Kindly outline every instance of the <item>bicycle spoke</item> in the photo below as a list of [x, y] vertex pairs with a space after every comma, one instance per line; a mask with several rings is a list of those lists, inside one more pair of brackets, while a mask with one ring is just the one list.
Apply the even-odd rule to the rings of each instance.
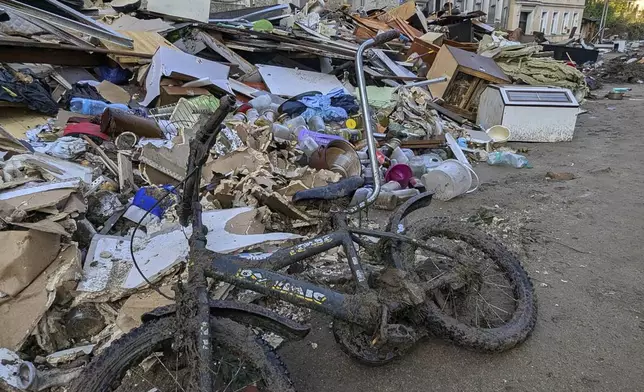
[[140, 373], [138, 373], [133, 367], [132, 371], [144, 381], [154, 388], [148, 392], [155, 390], [159, 391], [157, 392], [162, 392], [157, 386], [150, 381], [144, 376], [144, 372]]
[[481, 294], [477, 292], [478, 294], [488, 306], [496, 316], [497, 318], [503, 322], [505, 322], [494, 309], [494, 307], [490, 304], [487, 301]]
[[475, 326], [478, 327], [479, 327], [478, 316], [478, 304], [479, 303], [475, 304]]
[[262, 380], [260, 379], [261, 380], [256, 380], [251, 383], [248, 384], [248, 385], [241, 387], [241, 388], [234, 391], [232, 392], [238, 392], [243, 390], [249, 386], [257, 384], [257, 383]]
[[507, 286], [505, 286], [490, 282], [484, 281], [482, 282], [485, 284], [499, 288], [505, 288], [510, 289], [513, 287]]
[[[509, 294], [505, 291], [501, 289], [497, 290], [502, 293], [505, 296], [514, 302], [519, 302], [519, 299], [517, 299]], [[484, 283], [485, 285], [485, 282]]]
[[[488, 326], [489, 329], [492, 329], [492, 327], [489, 322], [487, 318], [484, 313], [482, 313], [483, 317], [483, 318]], [[476, 307], [478, 310], [479, 306], [478, 307], [479, 302], [478, 297], [476, 303], [477, 303]]]
[[224, 390], [221, 392], [226, 392], [239, 373], [241, 370], [243, 366], [244, 362], [242, 361], [239, 368], [238, 368], [236, 372], [231, 379]]
[[155, 358], [162, 366], [174, 381], [178, 388], [180, 388], [182, 392], [186, 392], [185, 390], [178, 381], [177, 379], [161, 360], [158, 357], [158, 355], [154, 355]]

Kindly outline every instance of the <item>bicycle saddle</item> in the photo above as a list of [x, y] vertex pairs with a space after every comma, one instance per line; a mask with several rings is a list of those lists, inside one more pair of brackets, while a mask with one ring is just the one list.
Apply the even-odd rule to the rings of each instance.
[[351, 196], [355, 193], [355, 191], [364, 185], [364, 178], [358, 176], [354, 176], [326, 186], [313, 188], [313, 189], [299, 191], [294, 194], [293, 198], [293, 202], [313, 200], [333, 200]]

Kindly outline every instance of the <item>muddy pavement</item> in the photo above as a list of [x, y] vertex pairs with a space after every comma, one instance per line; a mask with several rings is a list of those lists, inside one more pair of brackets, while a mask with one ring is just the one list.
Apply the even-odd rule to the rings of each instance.
[[[331, 391], [642, 391], [644, 383], [644, 271], [640, 241], [644, 236], [644, 133], [644, 86], [635, 85], [631, 97], [621, 101], [600, 100], [587, 102], [583, 107], [590, 112], [580, 116], [574, 142], [552, 144], [513, 144], [529, 150], [528, 156], [534, 168], [520, 170], [479, 165], [476, 169], [483, 183], [479, 192], [448, 203], [437, 202], [416, 214], [446, 215], [477, 221], [482, 229], [496, 234], [519, 254], [534, 282], [539, 302], [539, 318], [534, 334], [523, 346], [506, 353], [494, 355], [475, 353], [438, 340], [425, 341], [406, 357], [382, 368], [365, 367], [348, 358], [336, 345], [326, 316], [313, 315], [313, 331], [305, 341], [288, 343], [280, 350], [298, 390], [310, 392]], [[573, 173], [575, 180], [559, 181], [546, 179], [546, 172]]]

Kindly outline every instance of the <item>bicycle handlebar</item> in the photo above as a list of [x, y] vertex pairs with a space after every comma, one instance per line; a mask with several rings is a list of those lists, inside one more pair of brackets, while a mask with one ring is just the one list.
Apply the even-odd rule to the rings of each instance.
[[382, 45], [400, 36], [399, 30], [392, 30], [379, 34], [376, 37], [363, 42], [357, 50], [355, 63], [358, 86], [360, 94], [360, 104], [367, 141], [370, 164], [374, 180], [374, 189], [371, 195], [364, 201], [355, 206], [349, 208], [344, 212], [352, 214], [372, 204], [378, 196], [381, 190], [381, 182], [378, 162], [376, 156], [376, 145], [373, 134], [374, 133], [371, 121], [370, 110], [367, 93], [365, 76], [364, 72], [363, 57], [365, 51], [370, 48], [378, 45]]
[[379, 46], [383, 45], [388, 42], [400, 37], [400, 32], [397, 30], [388, 30], [388, 31], [381, 33], [377, 35], [373, 39], [373, 46]]

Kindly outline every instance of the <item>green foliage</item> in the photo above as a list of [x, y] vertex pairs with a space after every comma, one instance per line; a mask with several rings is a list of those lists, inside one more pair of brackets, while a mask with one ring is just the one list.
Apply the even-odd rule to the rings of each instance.
[[[619, 35], [629, 39], [644, 39], [644, 9], [638, 9], [636, 5], [628, 0], [610, 0], [606, 20], [606, 24], [607, 28], [606, 35]], [[605, 2], [604, 0], [587, 0], [584, 12], [584, 17], [600, 20], [602, 15]]]

